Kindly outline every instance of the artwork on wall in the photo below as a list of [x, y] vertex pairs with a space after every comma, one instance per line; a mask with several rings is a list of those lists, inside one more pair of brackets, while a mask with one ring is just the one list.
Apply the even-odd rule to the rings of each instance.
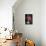
[[25, 14], [25, 24], [32, 24], [33, 22], [33, 15], [31, 14]]

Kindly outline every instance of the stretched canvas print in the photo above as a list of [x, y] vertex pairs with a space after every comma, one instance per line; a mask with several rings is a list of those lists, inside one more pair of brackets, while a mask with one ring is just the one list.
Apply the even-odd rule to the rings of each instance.
[[32, 18], [33, 20], [32, 14], [25, 14], [25, 24], [32, 24], [33, 23]]

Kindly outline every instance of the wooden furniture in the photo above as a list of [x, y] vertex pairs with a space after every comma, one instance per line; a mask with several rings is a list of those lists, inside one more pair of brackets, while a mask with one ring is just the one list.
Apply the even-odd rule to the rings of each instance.
[[12, 35], [8, 36], [6, 36], [6, 40], [12, 40]]

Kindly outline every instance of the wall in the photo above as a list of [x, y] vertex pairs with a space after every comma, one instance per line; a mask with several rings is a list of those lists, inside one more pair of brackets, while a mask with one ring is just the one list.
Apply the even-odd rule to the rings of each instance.
[[41, 16], [42, 14], [41, 19], [41, 36], [42, 40], [41, 38], [42, 42], [42, 46], [46, 46], [46, 0], [42, 0], [41, 5]]
[[17, 1], [15, 0], [0, 0], [0, 27], [6, 27], [10, 29], [12, 28], [12, 8], [13, 4]]
[[[40, 0], [23, 0], [23, 2], [21, 2], [21, 4], [17, 8], [16, 7], [13, 10], [14, 11], [14, 19], [15, 19], [15, 22], [14, 23], [15, 23], [15, 29], [17, 29], [18, 30], [18, 32], [22, 32], [23, 33], [23, 36], [25, 38], [31, 39], [35, 41], [36, 46], [41, 46], [41, 1]], [[25, 14], [33, 14], [33, 24], [32, 25], [27, 25], [25, 24]], [[15, 5], [14, 5], [15, 6]], [[15, 9], [16, 8], [16, 9]]]

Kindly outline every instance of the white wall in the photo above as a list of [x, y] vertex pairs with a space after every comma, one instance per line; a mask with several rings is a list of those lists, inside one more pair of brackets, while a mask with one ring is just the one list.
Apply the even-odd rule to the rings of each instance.
[[41, 34], [42, 42], [42, 46], [46, 46], [46, 0], [42, 0], [41, 5], [41, 16], [42, 14], [41, 19]]
[[[41, 1], [39, 0], [23, 0], [23, 2], [15, 9], [14, 10], [15, 22], [15, 28], [19, 31], [17, 32], [22, 32], [25, 38], [28, 37], [26, 38], [31, 39], [35, 41], [36, 45], [37, 46], [41, 46]], [[26, 25], [25, 22], [25, 14], [31, 14], [32, 12], [33, 16], [33, 24], [31, 25]]]
[[12, 28], [12, 7], [16, 1], [17, 0], [0, 0], [0, 27], [6, 27], [10, 29]]

